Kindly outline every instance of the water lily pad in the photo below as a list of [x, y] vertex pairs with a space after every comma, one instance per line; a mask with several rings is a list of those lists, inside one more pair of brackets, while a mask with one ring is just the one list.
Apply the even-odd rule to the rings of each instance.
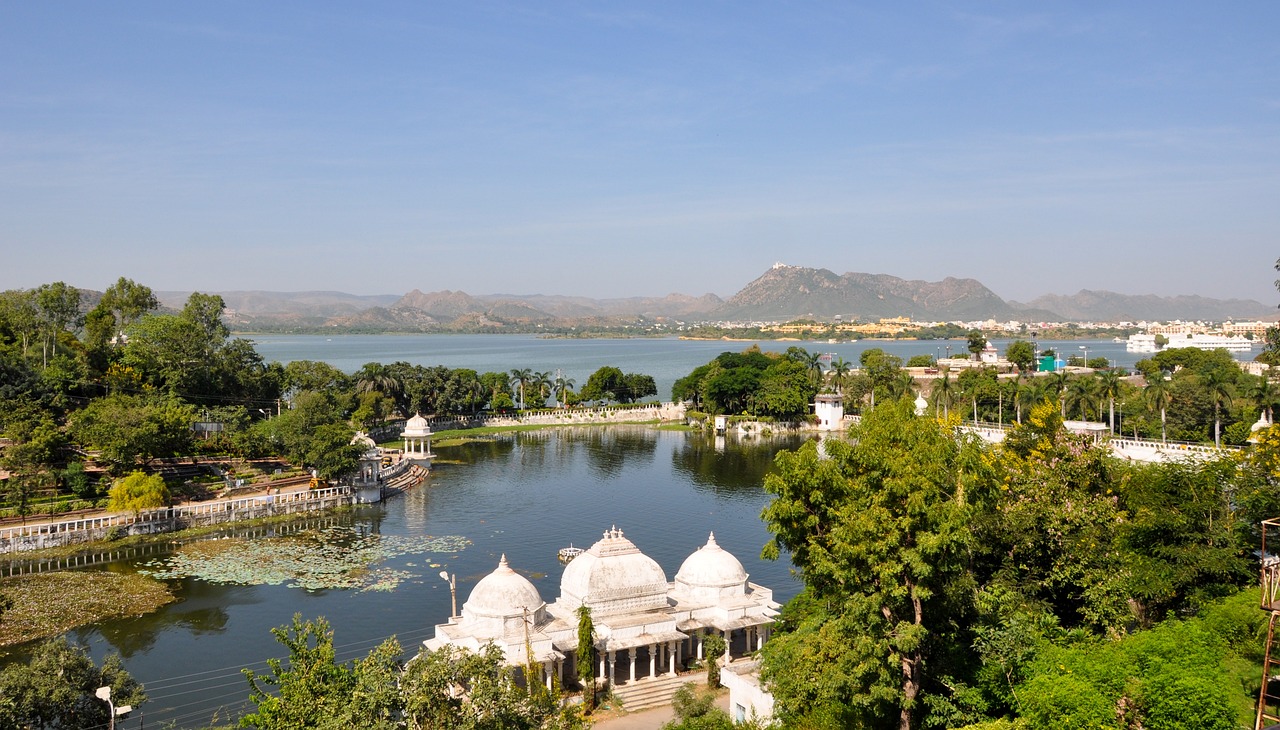
[[191, 543], [164, 559], [149, 562], [140, 568], [139, 573], [158, 579], [196, 578], [214, 583], [245, 585], [285, 585], [311, 591], [348, 588], [358, 590], [393, 591], [402, 581], [420, 576], [410, 572], [371, 567], [395, 557], [413, 554], [456, 552], [470, 545], [470, 540], [461, 536], [386, 536], [358, 531], [348, 527], [332, 527], [288, 536], [253, 540], [238, 538]]

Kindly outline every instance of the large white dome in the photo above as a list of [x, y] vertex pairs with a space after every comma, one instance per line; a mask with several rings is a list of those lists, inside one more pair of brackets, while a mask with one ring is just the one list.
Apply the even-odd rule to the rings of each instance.
[[406, 422], [404, 430], [401, 435], [404, 437], [423, 437], [432, 435], [427, 419], [419, 414], [416, 414]]
[[570, 606], [587, 605], [598, 615], [629, 611], [640, 611], [668, 606], [667, 595], [668, 585], [665, 573], [655, 560], [645, 555], [615, 527], [605, 532], [602, 539], [570, 562], [562, 575], [560, 602]]
[[740, 560], [719, 546], [711, 532], [706, 544], [689, 556], [682, 564], [675, 577], [675, 592], [678, 598], [698, 604], [713, 604], [724, 598], [745, 595], [748, 576]]
[[481, 630], [483, 635], [500, 636], [511, 628], [508, 623], [519, 627], [527, 614], [536, 623], [541, 620], [545, 612], [545, 604], [535, 586], [527, 579], [509, 567], [504, 554], [495, 570], [477, 583], [462, 609], [463, 620]]

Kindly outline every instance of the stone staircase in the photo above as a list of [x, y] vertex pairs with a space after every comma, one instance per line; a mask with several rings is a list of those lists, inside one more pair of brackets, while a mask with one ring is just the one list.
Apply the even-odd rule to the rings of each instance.
[[628, 713], [655, 707], [669, 705], [676, 691], [685, 684], [705, 682], [705, 672], [695, 672], [686, 674], [674, 675], [665, 674], [651, 678], [647, 677], [614, 687], [613, 695], [621, 700], [623, 709]]

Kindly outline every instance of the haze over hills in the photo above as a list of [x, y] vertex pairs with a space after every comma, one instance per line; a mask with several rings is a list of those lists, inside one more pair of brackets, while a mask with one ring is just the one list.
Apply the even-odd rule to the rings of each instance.
[[[1004, 300], [976, 279], [949, 277], [939, 282], [901, 279], [890, 275], [852, 272], [839, 275], [828, 270], [778, 264], [768, 270], [725, 301], [713, 294], [605, 299], [557, 295], [473, 295], [460, 291], [423, 292], [416, 289], [404, 295], [357, 296], [336, 292], [219, 292], [228, 305], [228, 324], [237, 329], [312, 329], [396, 332], [458, 331], [526, 331], [544, 328], [599, 327], [619, 326], [639, 319], [682, 321], [783, 321], [803, 318], [872, 321], [887, 317], [907, 316], [919, 321], [967, 321], [985, 319], [1031, 321], [1122, 321], [1188, 319], [1277, 319], [1277, 310], [1254, 300], [1219, 300], [1196, 296], [1163, 297], [1083, 290], [1073, 295], [1045, 295], [1025, 304]], [[158, 292], [164, 306], [181, 307], [187, 292]]]

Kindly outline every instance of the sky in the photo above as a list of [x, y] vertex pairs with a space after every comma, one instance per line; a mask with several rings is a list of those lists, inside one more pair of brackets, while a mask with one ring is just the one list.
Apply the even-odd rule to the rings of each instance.
[[775, 263], [938, 281], [948, 276], [976, 278], [1007, 300], [1088, 290], [1279, 301], [1273, 267], [1280, 252], [1280, 4], [1267, 0], [1232, 3], [795, 2], [203, 2], [8, 2], [0, 4], [0, 290], [60, 281], [99, 291], [123, 275], [158, 290], [333, 290], [359, 294], [400, 294], [411, 290], [608, 297], [733, 294]]

